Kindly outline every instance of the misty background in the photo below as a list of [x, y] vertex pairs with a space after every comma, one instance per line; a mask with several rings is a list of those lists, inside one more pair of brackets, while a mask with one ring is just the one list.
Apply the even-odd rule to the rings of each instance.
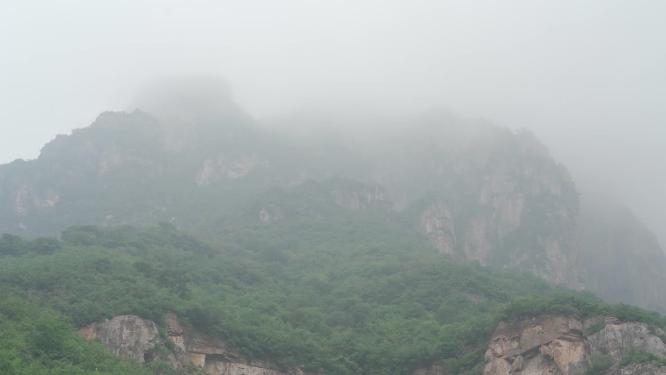
[[666, 1], [652, 0], [539, 1], [535, 0], [493, 1], [394, 0], [318, 1], [294, 0], [194, 1], [0, 1], [0, 162], [36, 157], [42, 145], [60, 133], [89, 125], [101, 111], [129, 109], [136, 98], [153, 81], [167, 77], [197, 74], [225, 77], [238, 103], [255, 118], [267, 121], [296, 112], [314, 110], [324, 113], [368, 113], [386, 116], [415, 114], [441, 108], [467, 118], [482, 118], [506, 127], [531, 129], [550, 148], [554, 156], [569, 168], [583, 194], [607, 193], [631, 207], [666, 243], [666, 198], [666, 28]]

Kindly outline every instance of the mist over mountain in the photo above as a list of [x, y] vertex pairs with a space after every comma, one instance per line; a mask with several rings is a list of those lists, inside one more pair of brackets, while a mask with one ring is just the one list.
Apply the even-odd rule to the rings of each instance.
[[666, 208], [660, 195], [666, 187], [663, 145], [666, 134], [664, 105], [666, 52], [660, 47], [666, 43], [662, 17], [666, 5], [657, 1], [592, 0], [582, 7], [578, 1], [538, 2], [523, 0], [502, 3], [420, 0], [416, 2], [363, 0], [351, 8], [344, 0], [318, 4], [292, 0], [279, 3], [263, 0], [236, 2], [122, 0], [101, 4], [70, 2], [66, 7], [28, 0], [6, 8], [0, 19], [3, 54], [0, 76], [5, 88], [0, 94], [4, 105], [0, 115], [0, 130], [9, 136], [0, 138], [0, 162], [37, 157], [40, 147], [57, 134], [90, 124], [102, 111], [126, 109], [146, 83], [163, 77], [193, 74], [224, 75], [233, 86], [240, 103], [258, 118], [267, 119], [315, 107], [339, 114], [357, 108], [390, 117], [444, 107], [464, 117], [479, 117], [515, 129], [527, 128], [534, 132], [568, 168], [585, 194], [610, 193], [633, 210], [665, 242], [666, 227], [661, 217]]
[[0, 375], [666, 375], [666, 199], [666, 153], [666, 53], [665, 2], [608, 0], [491, 2], [479, 0], [232, 1], [118, 0], [105, 2], [24, 0], [0, 6], [0, 313]]
[[[560, 314], [593, 319], [615, 316], [661, 328], [662, 317], [612, 303], [632, 304], [665, 312], [666, 258], [656, 237], [632, 212], [611, 199], [581, 195], [566, 167], [557, 161], [535, 135], [435, 110], [414, 116], [383, 117], [362, 113], [337, 116], [318, 111], [303, 112], [266, 123], [255, 119], [236, 105], [224, 81], [204, 78], [189, 78], [156, 85], [137, 98], [134, 110], [101, 113], [92, 124], [46, 143], [37, 159], [0, 165], [0, 231], [7, 233], [0, 242], [4, 271], [1, 280], [11, 299], [32, 294], [27, 305], [13, 301], [6, 309], [25, 309], [40, 317], [44, 306], [58, 314], [49, 326], [70, 318], [85, 339], [102, 341], [115, 355], [144, 363], [156, 373], [202, 369], [209, 374], [239, 375], [247, 368], [273, 375], [309, 373], [465, 373], [504, 374], [496, 367], [523, 360], [479, 358], [497, 320]], [[594, 367], [592, 352], [586, 350], [557, 369]], [[378, 345], [372, 337], [382, 340], [393, 335], [400, 337], [400, 344]], [[586, 332], [575, 345], [594, 347], [594, 338]], [[122, 365], [91, 351], [109, 370]], [[11, 318], [7, 323], [22, 336], [24, 321]], [[12, 351], [5, 354], [23, 361], [51, 366]], [[558, 287], [595, 293], [607, 302], [574, 292], [563, 292]], [[342, 350], [338, 340], [357, 340], [357, 344]], [[539, 372], [547, 371], [542, 358], [533, 357]], [[73, 366], [89, 366], [66, 354]], [[109, 300], [93, 308], [87, 300]], [[169, 333], [160, 339], [159, 326]], [[190, 232], [205, 243], [180, 232]]]
[[[483, 265], [531, 272], [557, 285], [594, 291], [614, 302], [634, 303], [653, 309], [666, 310], [666, 302], [660, 291], [666, 281], [660, 271], [666, 260], [655, 236], [627, 210], [611, 209], [618, 203], [610, 201], [583, 202], [565, 166], [554, 160], [544, 145], [529, 132], [511, 130], [438, 112], [386, 122], [368, 117], [340, 119], [314, 114], [291, 118], [292, 126], [263, 126], [235, 105], [225, 84], [204, 78], [165, 83], [152, 91], [159, 94], [137, 101], [154, 112], [103, 112], [92, 125], [46, 144], [37, 160], [16, 162], [0, 167], [2, 186], [2, 231], [30, 235], [54, 235], [72, 225], [137, 225], [167, 222], [224, 242], [224, 236], [214, 234], [243, 220], [271, 226], [281, 221], [323, 215], [305, 199], [300, 210], [268, 197], [278, 189], [286, 194], [302, 188], [323, 194], [316, 201], [352, 211], [378, 210], [390, 220], [400, 220], [406, 228], [427, 238], [438, 251], [455, 259], [476, 261]], [[353, 129], [364, 121], [368, 122], [361, 133]]]

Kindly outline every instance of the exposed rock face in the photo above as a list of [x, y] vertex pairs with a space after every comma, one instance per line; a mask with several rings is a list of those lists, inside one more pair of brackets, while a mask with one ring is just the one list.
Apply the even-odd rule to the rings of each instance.
[[237, 159], [229, 160], [221, 156], [216, 159], [206, 159], [198, 171], [195, 180], [196, 184], [200, 186], [206, 186], [228, 179], [238, 179], [246, 176], [252, 172], [257, 167], [261, 165], [257, 158], [248, 156]]
[[[418, 221], [421, 232], [427, 236], [433, 245], [443, 253], [467, 260], [474, 260], [483, 265], [492, 265], [504, 268], [517, 268], [537, 275], [552, 283], [578, 289], [582, 288], [580, 276], [572, 265], [576, 263], [576, 255], [571, 242], [576, 211], [575, 203], [570, 203], [563, 192], [571, 189], [564, 177], [557, 183], [553, 182], [554, 178], [548, 178], [537, 173], [531, 177], [529, 186], [521, 186], [515, 181], [519, 178], [501, 170], [483, 178], [479, 186], [470, 186], [464, 194], [469, 195], [465, 203], [457, 202], [455, 197], [435, 199], [421, 211]], [[541, 208], [537, 202], [549, 202], [554, 206], [545, 211], [537, 213]]]
[[420, 227], [423, 233], [428, 236], [433, 246], [442, 252], [449, 255], [455, 255], [455, 248], [456, 242], [453, 216], [448, 206], [443, 201], [439, 200], [423, 211], [420, 217]]
[[597, 353], [610, 355], [614, 360], [619, 361], [627, 354], [632, 351], [636, 351], [647, 352], [662, 357], [666, 357], [666, 347], [660, 338], [655, 335], [645, 324], [632, 322], [622, 323], [616, 321], [610, 320], [601, 331], [586, 337], [593, 355]]
[[132, 315], [122, 315], [103, 322], [92, 324], [81, 329], [81, 335], [88, 340], [96, 339], [102, 342], [114, 355], [140, 362], [144, 362], [150, 359], [152, 350], [162, 344], [159, 333], [158, 328], [154, 322]]
[[446, 163], [439, 159], [423, 161], [423, 169], [431, 171], [424, 177], [414, 177], [428, 187], [432, 197], [418, 203], [420, 209], [417, 220], [420, 229], [441, 252], [463, 259], [477, 261], [481, 264], [527, 271], [537, 275], [552, 283], [578, 289], [582, 288], [580, 272], [573, 265], [579, 263], [573, 241], [579, 202], [575, 187], [567, 171], [552, 159], [545, 148], [531, 135], [486, 129], [466, 141], [449, 147], [451, 153]]
[[[305, 375], [300, 369], [293, 369], [285, 371], [279, 370], [267, 363], [247, 360], [241, 355], [233, 350], [223, 341], [190, 329], [185, 329], [174, 314], [167, 314], [164, 319], [171, 350], [163, 359], [176, 368], [183, 368], [192, 366], [202, 369], [209, 375]], [[131, 315], [115, 317], [104, 322], [92, 324], [81, 329], [80, 332], [83, 337], [89, 340], [95, 339], [101, 341], [114, 355], [140, 362], [149, 362], [156, 359], [157, 348], [167, 348], [164, 340], [160, 337], [158, 327], [154, 322]]]
[[[376, 184], [369, 183], [367, 184], [352, 180], [340, 178], [333, 178], [322, 181], [309, 180], [298, 186], [287, 188], [279, 188], [273, 189], [261, 195], [251, 204], [250, 215], [247, 219], [265, 224], [272, 224], [282, 221], [304, 220], [304, 218], [315, 219], [325, 218], [333, 213], [338, 214], [354, 214], [358, 212], [366, 212], [372, 214], [387, 215], [392, 213], [392, 202], [383, 188]], [[242, 214], [247, 215], [247, 211]]]
[[373, 207], [385, 205], [390, 205], [386, 196], [386, 193], [382, 187], [378, 185], [374, 185], [372, 186], [365, 186], [355, 189], [335, 189], [331, 192], [337, 205], [343, 208], [356, 211]]
[[25, 216], [35, 209], [51, 208], [57, 205], [60, 200], [59, 195], [53, 191], [49, 190], [43, 194], [36, 193], [28, 185], [22, 185], [17, 190], [15, 194], [14, 205], [14, 210], [18, 218]]
[[[286, 375], [287, 373], [268, 368], [262, 367], [255, 365], [250, 365], [220, 361], [212, 361], [211, 363], [207, 363], [205, 367], [205, 373], [219, 375]], [[296, 372], [292, 374], [299, 374], [302, 372]]]
[[579, 320], [563, 317], [549, 317], [543, 319], [514, 325], [502, 322], [492, 337], [488, 350], [485, 355], [487, 362], [484, 372], [485, 375], [494, 375], [520, 373], [525, 374], [558, 374], [567, 375], [572, 374], [577, 370], [585, 368], [589, 360], [584, 339], [582, 335], [583, 325]]
[[591, 364], [596, 355], [606, 356], [611, 359], [612, 365], [607, 375], [663, 374], [664, 369], [651, 365], [635, 365], [620, 369], [620, 363], [625, 355], [633, 351], [647, 352], [662, 357], [666, 356], [666, 347], [660, 338], [655, 335], [646, 324], [633, 322], [620, 322], [614, 319], [605, 319], [603, 330], [589, 335], [584, 335], [584, 331], [599, 320], [582, 321], [576, 318], [561, 316], [546, 316], [516, 323], [501, 322], [492, 337], [485, 355], [486, 363], [483, 375], [507, 375], [511, 374], [534, 375], [544, 374], [563, 375], [574, 375], [583, 373]]

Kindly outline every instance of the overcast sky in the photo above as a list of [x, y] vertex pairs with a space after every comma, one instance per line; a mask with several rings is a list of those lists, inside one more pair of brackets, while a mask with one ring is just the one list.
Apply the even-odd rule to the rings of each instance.
[[98, 0], [60, 1], [0, 0], [0, 162], [37, 157], [40, 147], [57, 134], [88, 125], [102, 110], [125, 109], [145, 84], [156, 78], [184, 74], [214, 74], [227, 78], [239, 103], [257, 118], [266, 118], [306, 108], [365, 108], [385, 114], [445, 108], [467, 117], [483, 117], [503, 126], [532, 129], [571, 170], [584, 189], [602, 189], [621, 198], [666, 239], [666, 130], [666, 1], [658, 0], [512, 0], [508, 1], [384, 0], [279, 0], [187, 0]]

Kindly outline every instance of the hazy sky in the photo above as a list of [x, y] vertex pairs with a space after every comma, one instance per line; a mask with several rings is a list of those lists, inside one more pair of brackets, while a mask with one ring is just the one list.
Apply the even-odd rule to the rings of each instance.
[[216, 74], [227, 78], [240, 104], [259, 119], [309, 107], [338, 108], [366, 108], [383, 113], [417, 112], [429, 108], [447, 108], [467, 117], [483, 117], [504, 126], [531, 128], [571, 170], [585, 188], [606, 190], [625, 201], [666, 238], [666, 136], [666, 0], [557, 0], [457, 1], [435, 0], [370, 1], [302, 0], [207, 0], [126, 0], [32, 1], [0, 0], [0, 162], [35, 157], [42, 145], [58, 133], [66, 133], [73, 128], [87, 126], [102, 110], [126, 108], [146, 82], [165, 76], [185, 74]]

